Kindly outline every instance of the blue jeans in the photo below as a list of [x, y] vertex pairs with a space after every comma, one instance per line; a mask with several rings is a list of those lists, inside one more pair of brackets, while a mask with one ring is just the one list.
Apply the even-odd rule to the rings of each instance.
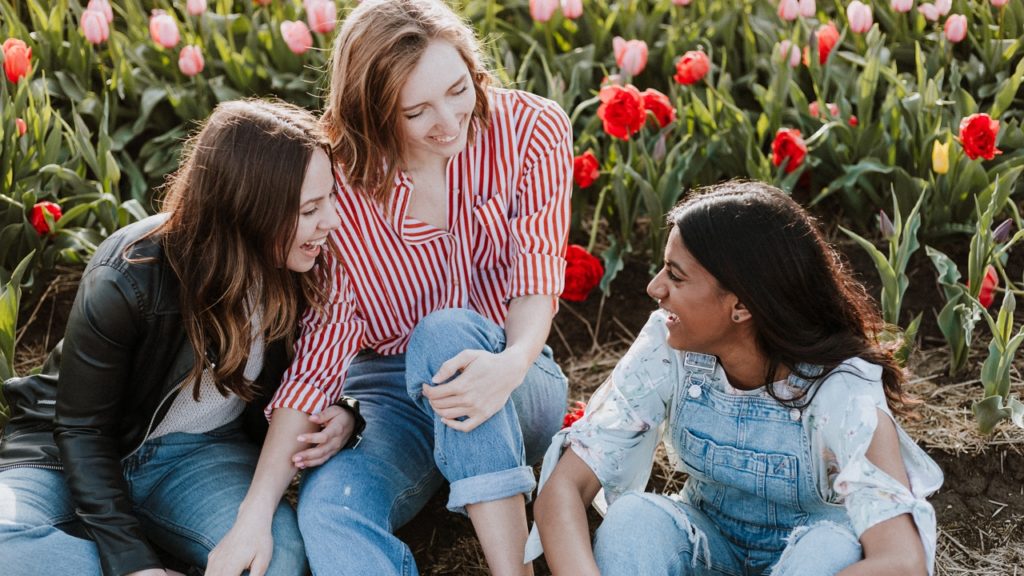
[[[249, 440], [237, 421], [204, 434], [175, 433], [149, 440], [123, 463], [124, 475], [137, 516], [148, 539], [168, 553], [192, 566], [205, 567], [208, 554], [232, 526], [238, 509], [251, 483], [260, 449]], [[7, 576], [36, 576], [78, 574], [99, 574], [101, 570], [96, 547], [84, 534], [75, 515], [75, 506], [61, 470], [23, 467], [0, 472], [0, 548], [3, 552], [3, 573]], [[307, 562], [294, 511], [286, 502], [281, 502], [273, 519], [274, 550], [268, 575], [295, 576], [307, 573]]]
[[424, 316], [411, 335], [405, 355], [382, 356], [367, 350], [357, 356], [349, 368], [345, 384], [345, 393], [357, 398], [367, 423], [362, 442], [354, 449], [342, 451], [320, 467], [305, 473], [299, 499], [299, 522], [314, 575], [409, 575], [418, 573], [409, 548], [391, 533], [411, 519], [447, 479], [451, 486], [448, 509], [463, 513], [466, 505], [531, 493], [536, 483], [530, 463], [538, 461], [561, 425], [568, 383], [546, 347], [503, 409], [469, 433], [456, 431], [442, 424], [421, 394], [422, 383], [429, 383], [441, 364], [468, 348], [498, 353], [506, 347], [503, 328], [467, 309], [447, 309]]
[[[692, 506], [658, 494], [630, 492], [617, 499], [611, 506], [596, 535], [594, 546], [595, 558], [603, 576], [704, 576], [717, 575], [740, 576], [767, 574], [774, 576], [825, 576], [834, 575], [862, 558], [862, 550], [858, 538], [847, 528], [828, 520], [793, 530], [781, 555], [771, 550], [750, 550], [731, 541], [707, 515]], [[769, 572], [764, 566], [775, 565]]]

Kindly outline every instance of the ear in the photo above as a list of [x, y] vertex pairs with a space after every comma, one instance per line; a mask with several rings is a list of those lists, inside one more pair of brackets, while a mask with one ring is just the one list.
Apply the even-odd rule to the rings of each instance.
[[731, 311], [731, 318], [733, 322], [738, 324], [749, 321], [752, 316], [750, 312], [744, 304], [737, 299], [733, 304]]

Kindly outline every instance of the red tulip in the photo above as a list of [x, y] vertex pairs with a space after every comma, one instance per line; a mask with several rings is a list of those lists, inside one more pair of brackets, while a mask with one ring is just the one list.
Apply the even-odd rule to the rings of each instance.
[[50, 225], [46, 218], [45, 213], [48, 213], [54, 223], [60, 220], [62, 213], [61, 207], [55, 203], [47, 201], [37, 203], [33, 206], [30, 219], [30, 223], [40, 236], [46, 235], [52, 232]]
[[563, 419], [563, 429], [572, 426], [575, 422], [579, 420], [584, 416], [586, 404], [583, 402], [577, 401], [575, 404], [575, 409], [568, 410]]
[[27, 125], [25, 121], [21, 118], [16, 118], [15, 120], [16, 128], [20, 137], [24, 135], [27, 131]]
[[635, 76], [641, 73], [646, 66], [648, 58], [648, 47], [645, 41], [639, 40], [631, 40], [627, 41], [620, 37], [616, 36], [613, 40], [613, 49], [615, 56], [617, 66], [625, 73], [630, 76]]
[[986, 269], [978, 296], [979, 303], [985, 308], [989, 308], [995, 300], [995, 290], [998, 285], [998, 275], [994, 267], [989, 264]]
[[693, 50], [685, 53], [682, 57], [676, 64], [676, 74], [673, 76], [676, 82], [683, 85], [691, 85], [703, 79], [710, 69], [710, 62], [705, 53], [698, 50]]
[[1002, 153], [995, 145], [999, 130], [999, 120], [993, 120], [988, 114], [973, 114], [961, 120], [958, 138], [967, 156], [971, 159], [983, 158], [990, 161], [997, 155]]
[[[839, 38], [839, 33], [834, 23], [830, 22], [828, 24], [820, 26], [815, 33], [818, 43], [819, 63], [824, 66], [831, 52]], [[804, 64], [809, 66], [809, 48], [805, 48], [804, 55]]]
[[567, 247], [565, 258], [567, 263], [565, 273], [565, 286], [560, 298], [568, 301], [579, 302], [586, 300], [590, 292], [600, 283], [604, 270], [600, 260], [591, 254], [581, 246], [572, 244]]
[[663, 128], [674, 121], [676, 117], [676, 110], [669, 99], [666, 95], [654, 89], [646, 89], [641, 95], [646, 110], [652, 113], [656, 119], [660, 127]]
[[624, 140], [628, 139], [634, 133], [641, 129], [646, 119], [646, 112], [641, 94], [633, 85], [622, 86], [610, 85], [602, 88], [599, 93], [599, 99], [601, 103], [597, 111], [598, 118], [602, 120], [604, 129], [610, 136]]
[[575, 156], [573, 162], [573, 177], [576, 184], [581, 190], [589, 187], [599, 178], [600, 174], [599, 163], [592, 151], [588, 150], [581, 155]]
[[23, 40], [15, 38], [9, 38], [3, 43], [2, 48], [4, 56], [4, 70], [9, 81], [16, 84], [21, 78], [27, 76], [31, 71], [31, 57], [32, 51]]
[[807, 148], [799, 129], [779, 129], [772, 144], [772, 164], [777, 167], [781, 165], [788, 159], [785, 170], [787, 174], [793, 172], [803, 164], [807, 152]]

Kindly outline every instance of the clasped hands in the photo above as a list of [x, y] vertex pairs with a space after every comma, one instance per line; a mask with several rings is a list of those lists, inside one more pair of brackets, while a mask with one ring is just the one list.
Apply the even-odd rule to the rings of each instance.
[[465, 432], [471, 431], [502, 409], [515, 389], [521, 384], [532, 363], [527, 359], [508, 350], [496, 354], [481, 350], [465, 350], [442, 364], [432, 380], [435, 386], [426, 383], [422, 384], [422, 393], [436, 414], [440, 416], [444, 424], [453, 429]]

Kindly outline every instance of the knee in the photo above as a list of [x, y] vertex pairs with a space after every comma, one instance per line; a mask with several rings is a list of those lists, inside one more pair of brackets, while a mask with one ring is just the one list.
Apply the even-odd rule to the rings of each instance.
[[[666, 534], [670, 532], [673, 521], [669, 513], [656, 499], [661, 497], [656, 495], [636, 492], [628, 492], [615, 500], [608, 510], [596, 533], [595, 542], [595, 554], [600, 549], [607, 553], [626, 553], [639, 547], [643, 548], [652, 544], [650, 538], [652, 534]], [[672, 505], [667, 501], [665, 505]]]
[[787, 545], [775, 568], [772, 572], [772, 576], [793, 576], [805, 574], [835, 574], [862, 559], [863, 553], [861, 545], [855, 534], [848, 528], [829, 521], [824, 521], [813, 525], [798, 528], [787, 538]]
[[472, 348], [489, 348], [493, 338], [489, 338], [487, 327], [491, 325], [500, 330], [497, 326], [479, 314], [471, 310], [460, 308], [449, 308], [433, 312], [420, 319], [410, 335], [406, 361], [417, 357], [430, 356], [431, 352], [438, 352], [446, 355], [445, 360], [452, 355], [451, 351]]

